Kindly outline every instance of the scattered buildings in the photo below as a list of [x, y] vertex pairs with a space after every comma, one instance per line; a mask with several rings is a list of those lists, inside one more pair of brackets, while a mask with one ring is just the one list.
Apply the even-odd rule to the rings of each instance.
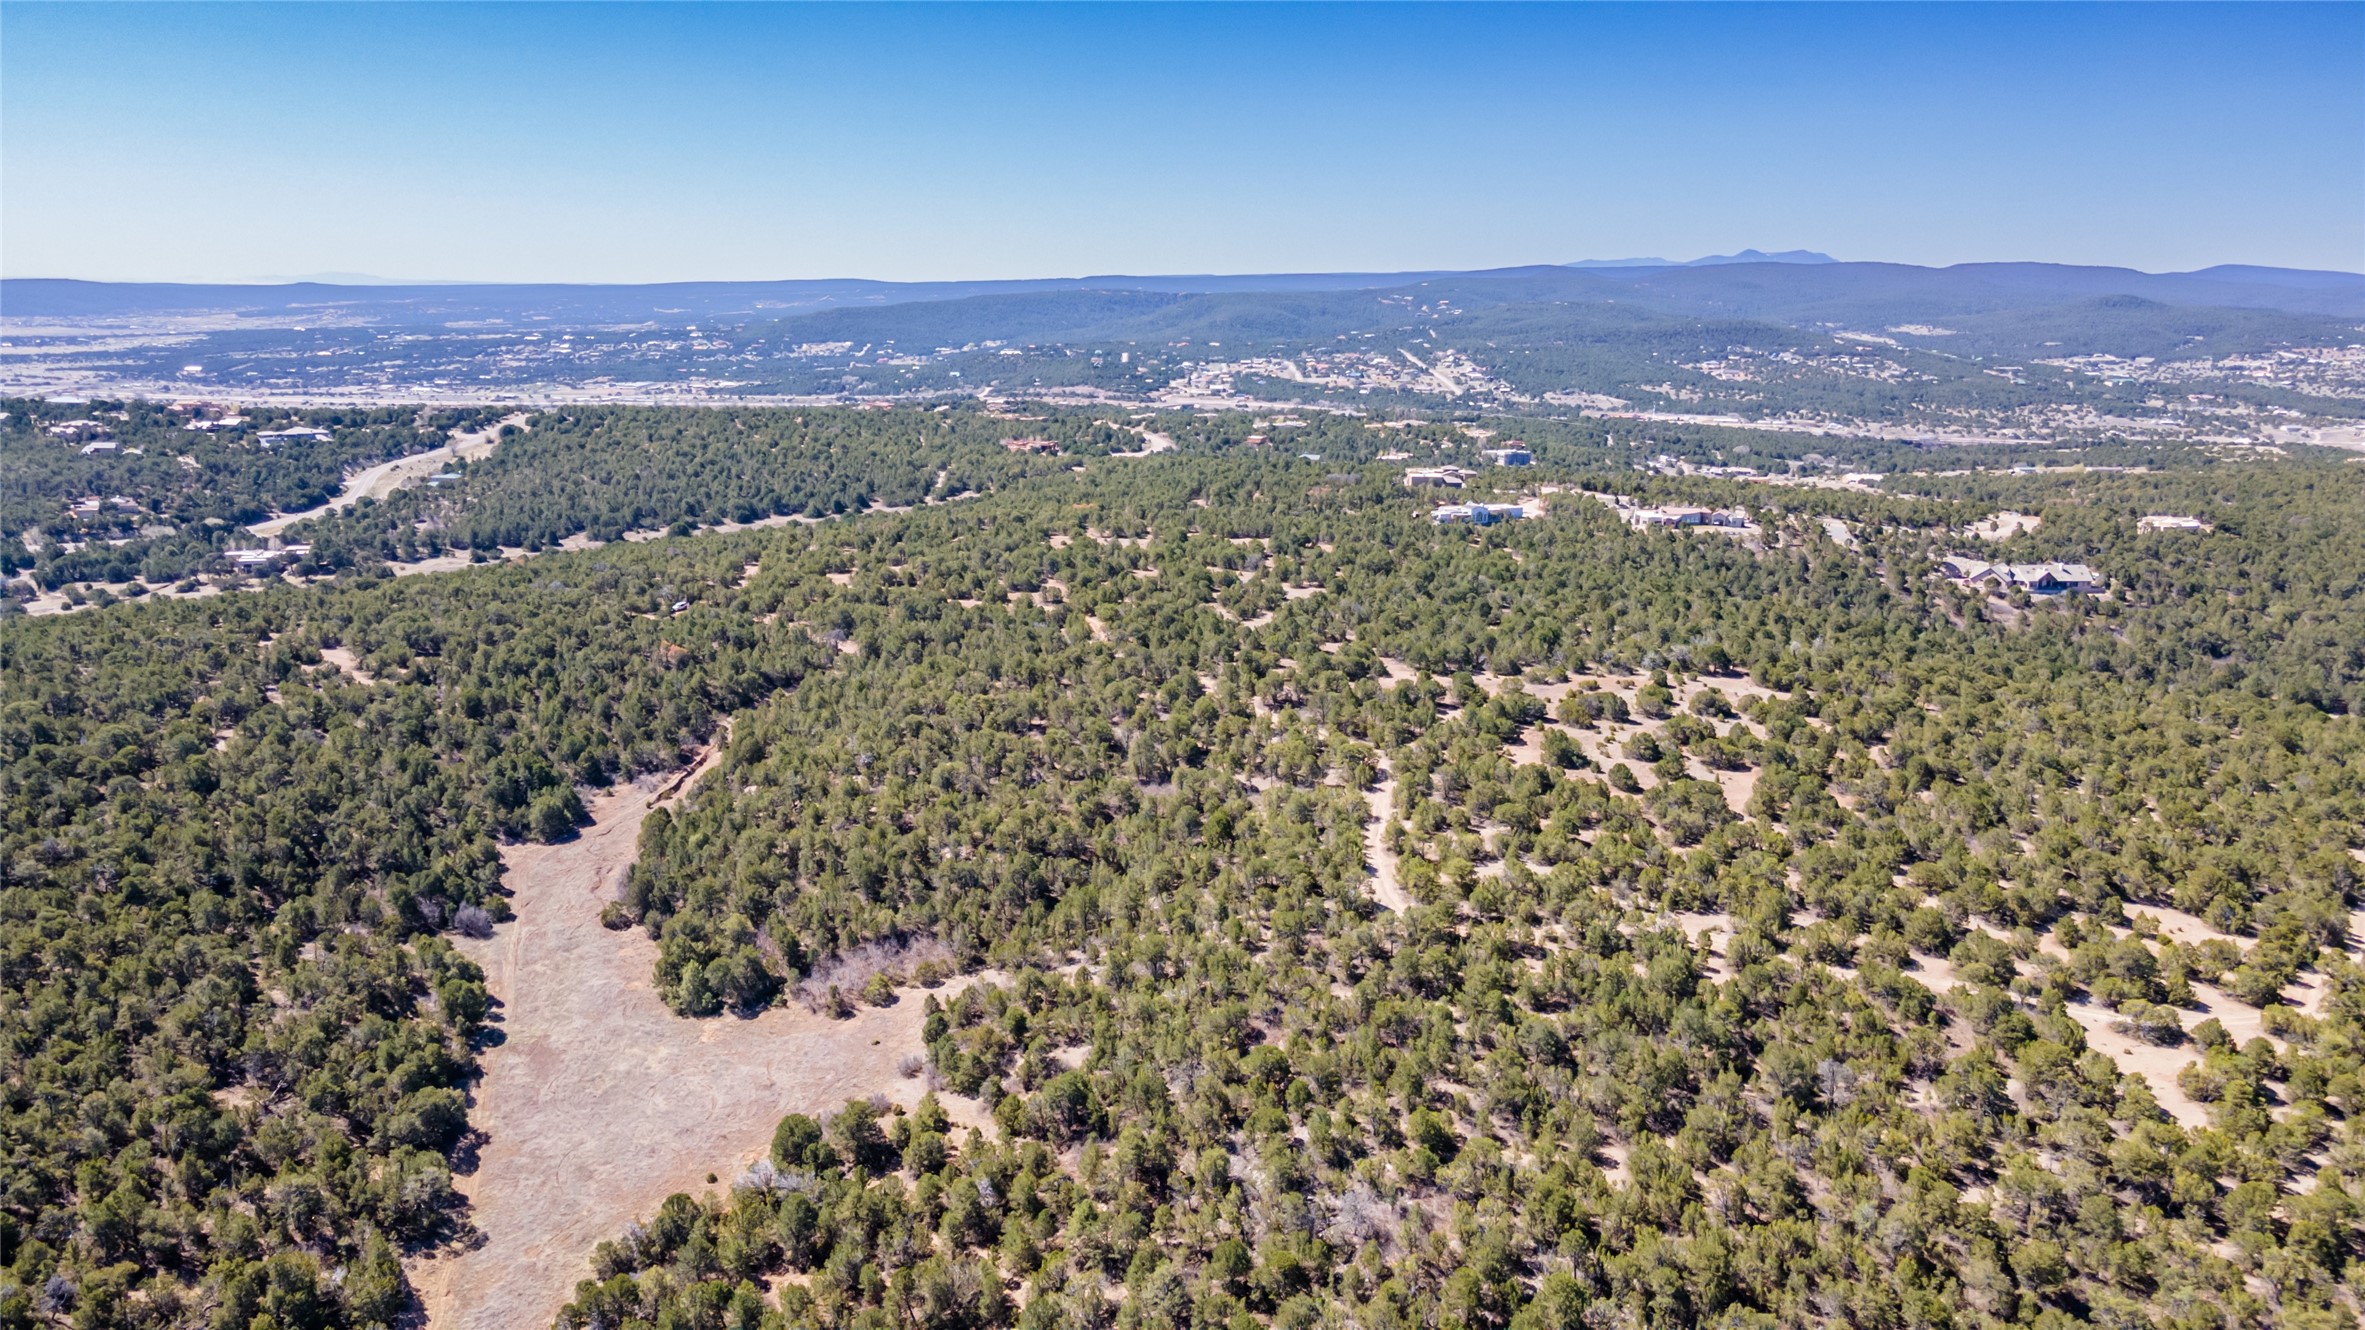
[[1945, 558], [1940, 565], [1941, 574], [1966, 586], [1997, 591], [2019, 588], [2033, 595], [2046, 596], [2075, 592], [2091, 593], [2100, 587], [2102, 578], [2086, 564], [2065, 562], [2021, 563], [1993, 563], [1972, 557], [1956, 555]]
[[2138, 519], [2138, 527], [2142, 530], [2160, 531], [2167, 530], [2208, 532], [2214, 528], [2208, 523], [2192, 516], [2166, 515], [2146, 515]]

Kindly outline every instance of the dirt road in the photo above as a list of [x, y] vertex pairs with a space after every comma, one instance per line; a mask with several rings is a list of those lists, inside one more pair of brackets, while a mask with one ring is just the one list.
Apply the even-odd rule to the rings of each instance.
[[656, 946], [642, 931], [610, 932], [599, 925], [599, 910], [618, 893], [654, 791], [634, 788], [592, 801], [594, 824], [571, 842], [502, 851], [517, 917], [489, 939], [461, 944], [487, 971], [503, 1041], [485, 1051], [470, 1122], [487, 1136], [474, 1172], [456, 1180], [485, 1239], [476, 1249], [410, 1263], [410, 1275], [435, 1330], [528, 1330], [545, 1327], [582, 1277], [593, 1245], [648, 1214], [673, 1191], [705, 1192], [710, 1171], [726, 1186], [765, 1149], [778, 1119], [789, 1111], [831, 1112], [849, 1098], [884, 1093], [908, 1106], [921, 1094], [920, 1082], [898, 1076], [897, 1061], [920, 1050], [921, 996], [915, 989], [889, 1008], [867, 1008], [848, 1021], [777, 1009], [754, 1019], [684, 1019], [671, 1014], [651, 987]]
[[526, 429], [528, 416], [520, 411], [476, 432], [455, 432], [446, 445], [365, 468], [347, 478], [339, 494], [323, 505], [297, 513], [280, 515], [251, 525], [246, 529], [259, 536], [271, 537], [298, 523], [346, 509], [364, 498], [383, 500], [394, 491], [440, 471], [453, 460], [473, 460], [489, 454], [497, 444], [501, 427], [513, 425]]

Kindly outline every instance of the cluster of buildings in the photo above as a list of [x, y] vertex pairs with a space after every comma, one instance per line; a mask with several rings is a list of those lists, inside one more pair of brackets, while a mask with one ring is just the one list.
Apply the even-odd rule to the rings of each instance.
[[[1402, 473], [1401, 482], [1406, 488], [1462, 488], [1479, 473], [1471, 469], [1448, 464], [1435, 466], [1409, 467]], [[1520, 467], [1532, 466], [1532, 456], [1524, 444], [1514, 441], [1504, 447], [1484, 450], [1483, 455], [1495, 466]], [[1405, 460], [1408, 455], [1401, 453], [1382, 454], [1382, 461]]]
[[2092, 593], [2100, 588], [2103, 579], [2084, 563], [2060, 562], [2021, 563], [1992, 563], [1981, 559], [1958, 555], [1945, 558], [1940, 565], [1942, 575], [1967, 587], [1996, 591], [2018, 588], [2036, 596], [2052, 596], [2071, 592]]
[[[83, 456], [125, 451], [113, 436], [113, 427], [104, 421], [85, 418], [56, 422], [46, 426], [46, 434], [64, 443], [81, 443]], [[181, 426], [185, 431], [208, 434], [239, 433], [246, 429], [249, 422], [242, 414], [204, 414], [217, 409], [204, 404], [176, 403], [172, 409], [194, 415]], [[283, 445], [330, 441], [334, 436], [330, 429], [307, 425], [295, 425], [280, 429], [263, 431], [253, 436], [256, 446], [270, 450]]]
[[93, 520], [109, 509], [121, 512], [137, 512], [141, 508], [138, 502], [125, 495], [115, 495], [103, 500], [96, 496], [87, 496], [67, 503], [67, 511], [70, 516], [84, 520]]
[[76, 419], [49, 424], [45, 432], [50, 436], [69, 443], [103, 440], [111, 435], [111, 427], [104, 422], [92, 419]]
[[84, 456], [111, 455], [124, 451], [120, 443], [112, 437], [112, 428], [105, 422], [92, 419], [78, 419], [53, 423], [46, 427], [46, 434], [68, 444], [81, 443], [80, 454]]

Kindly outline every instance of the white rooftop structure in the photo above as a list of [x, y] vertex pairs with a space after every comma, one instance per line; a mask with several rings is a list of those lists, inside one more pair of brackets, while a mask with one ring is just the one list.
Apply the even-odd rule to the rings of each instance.
[[2073, 591], [2090, 592], [2101, 586], [2101, 577], [2087, 565], [2073, 562], [1995, 563], [1967, 556], [1951, 556], [1941, 562], [1940, 569], [1943, 574], [1967, 585], [2004, 589], [2018, 587], [2034, 595], [2055, 595]]

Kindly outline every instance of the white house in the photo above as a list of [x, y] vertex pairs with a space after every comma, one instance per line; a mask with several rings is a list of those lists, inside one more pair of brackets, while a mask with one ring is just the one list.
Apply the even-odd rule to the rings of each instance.
[[295, 426], [286, 429], [260, 432], [256, 437], [258, 445], [267, 449], [283, 444], [322, 441], [333, 439], [333, 433], [326, 429], [308, 426]]
[[2000, 590], [2017, 587], [2035, 595], [2047, 596], [2075, 592], [2092, 592], [2101, 585], [2101, 577], [2086, 564], [2066, 562], [2020, 563], [1992, 563], [1972, 557], [1957, 555], [1941, 560], [1940, 570], [1943, 575], [1969, 586]]
[[2196, 517], [2175, 515], [2147, 515], [2139, 518], [2138, 527], [2142, 530], [2162, 531], [2166, 530], [2207, 532], [2212, 529], [2210, 524]]
[[1402, 484], [1408, 488], [1439, 487], [1461, 489], [1469, 474], [1460, 468], [1449, 466], [1437, 467], [1409, 468], [1402, 474]]
[[1734, 528], [1747, 528], [1750, 523], [1749, 514], [1744, 509], [1720, 510], [1694, 506], [1663, 506], [1629, 510], [1624, 515], [1626, 521], [1637, 527], [1670, 527], [1683, 528], [1704, 526]]
[[1433, 524], [1441, 525], [1463, 523], [1478, 526], [1489, 526], [1499, 522], [1521, 520], [1529, 515], [1525, 507], [1519, 504], [1496, 504], [1475, 503], [1443, 506], [1433, 510], [1431, 517]]
[[1524, 443], [1515, 440], [1503, 447], [1483, 450], [1483, 454], [1496, 466], [1524, 467], [1532, 464], [1532, 455]]
[[273, 548], [228, 550], [224, 552], [225, 559], [234, 567], [244, 570], [272, 567], [284, 562], [291, 563], [308, 556], [311, 551], [310, 544], [296, 543]]

